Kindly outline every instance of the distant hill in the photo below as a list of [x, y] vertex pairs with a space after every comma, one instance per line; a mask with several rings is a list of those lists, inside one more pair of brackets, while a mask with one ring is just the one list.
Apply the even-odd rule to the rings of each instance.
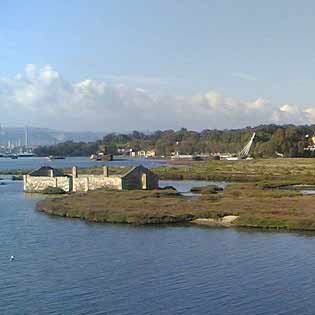
[[118, 148], [126, 148], [136, 150], [155, 150], [157, 155], [170, 156], [174, 151], [180, 154], [217, 153], [236, 153], [240, 151], [249, 140], [253, 133], [253, 131], [256, 135], [251, 152], [252, 157], [271, 157], [275, 156], [296, 157], [315, 157], [315, 125], [307, 126], [281, 125], [262, 125], [255, 127], [248, 127], [240, 129], [228, 130], [204, 130], [200, 132], [185, 129], [157, 131], [149, 133], [134, 131], [128, 134], [115, 133], [107, 134], [98, 141], [89, 144], [83, 143], [77, 143], [66, 141], [64, 143], [52, 146], [40, 147], [36, 150], [36, 154], [41, 155], [67, 155], [71, 156], [85, 155], [96, 150], [101, 146], [106, 147], [107, 152], [113, 154], [118, 153]]
[[[63, 142], [67, 141], [71, 141], [80, 142], [80, 141], [87, 142], [95, 141], [103, 138], [106, 132], [71, 132], [55, 130], [53, 129], [43, 128], [27, 127], [28, 139], [28, 144], [32, 146], [45, 145], [52, 145]], [[23, 127], [11, 128], [13, 127], [2, 127], [0, 130], [0, 145], [7, 145], [8, 141], [16, 145], [24, 145], [26, 141], [25, 132], [25, 128]]]

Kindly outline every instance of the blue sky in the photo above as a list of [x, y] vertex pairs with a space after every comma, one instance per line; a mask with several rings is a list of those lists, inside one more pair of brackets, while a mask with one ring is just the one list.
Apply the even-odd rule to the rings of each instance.
[[[315, 59], [315, 3], [311, 1], [247, 1], [173, 0], [140, 1], [134, 0], [116, 1], [4, 1], [0, 2], [0, 57], [1, 63], [0, 74], [4, 81], [0, 87], [0, 108], [3, 114], [2, 123], [11, 125], [25, 123], [51, 127], [52, 119], [58, 120], [56, 127], [66, 129], [77, 129], [76, 120], [83, 119], [81, 128], [103, 130], [105, 123], [108, 129], [115, 129], [114, 119], [123, 119], [122, 129], [137, 129], [137, 125], [128, 120], [135, 115], [144, 129], [189, 127], [193, 129], [239, 127], [243, 125], [271, 122], [315, 123], [315, 104], [313, 95]], [[55, 74], [44, 82], [40, 74], [48, 69]], [[34, 65], [32, 76], [24, 70], [29, 64]], [[70, 113], [74, 110], [81, 112], [72, 121]], [[80, 83], [89, 82], [83, 93]], [[166, 109], [170, 110], [170, 118], [162, 114]], [[65, 112], [64, 119], [58, 119], [61, 110]], [[75, 88], [79, 85], [81, 90], [78, 96]], [[84, 108], [84, 103], [88, 103], [89, 108]], [[244, 116], [238, 115], [244, 109]], [[103, 91], [98, 90], [103, 83]], [[93, 95], [98, 86], [97, 95]]]

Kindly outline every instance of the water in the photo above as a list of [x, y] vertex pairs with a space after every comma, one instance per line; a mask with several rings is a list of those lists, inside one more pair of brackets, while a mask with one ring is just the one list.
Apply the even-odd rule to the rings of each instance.
[[301, 190], [300, 192], [305, 195], [315, 195], [315, 190]]
[[155, 167], [166, 164], [168, 162], [161, 160], [139, 159], [117, 159], [113, 161], [106, 161], [106, 162], [90, 160], [89, 158], [85, 157], [70, 157], [65, 159], [59, 160], [50, 160], [44, 157], [36, 157], [34, 158], [20, 158], [16, 160], [5, 158], [0, 158], [0, 170], [25, 169], [35, 169], [44, 166], [48, 165], [57, 168], [68, 168], [74, 166], [74, 165], [82, 168], [98, 166], [106, 165], [111, 166], [130, 166], [128, 165], [136, 166], [141, 164], [145, 166], [150, 168]]
[[[315, 234], [303, 234], [264, 232], [256, 230], [217, 229], [191, 226], [136, 226], [86, 223], [80, 220], [51, 217], [33, 210], [36, 203], [43, 196], [37, 195], [25, 195], [22, 191], [22, 183], [6, 180], [7, 185], [0, 187], [0, 314], [107, 314], [112, 315], [137, 314], [234, 314], [244, 315], [283, 314], [314, 314], [313, 302], [315, 297]], [[188, 191], [189, 182], [179, 183], [172, 181], [181, 191]], [[15, 260], [10, 262], [10, 255], [15, 255]], [[197, 182], [191, 182], [189, 186], [195, 186]]]
[[210, 181], [194, 180], [162, 180], [158, 183], [160, 187], [173, 186], [178, 192], [187, 197], [199, 196], [201, 195], [197, 193], [193, 193], [190, 191], [192, 187], [201, 187], [209, 185], [215, 185], [221, 188], [225, 188], [228, 183], [223, 181], [221, 182]]

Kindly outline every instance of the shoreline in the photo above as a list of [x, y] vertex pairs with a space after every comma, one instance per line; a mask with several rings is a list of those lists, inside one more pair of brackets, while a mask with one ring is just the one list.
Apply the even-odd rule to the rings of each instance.
[[[263, 181], [282, 180], [298, 181], [298, 183], [315, 184], [315, 160], [310, 158], [270, 158], [268, 159], [245, 160], [237, 161], [214, 161], [216, 160], [200, 161], [168, 161], [168, 165], [154, 166], [154, 172], [159, 176], [161, 180], [197, 180], [220, 181], [238, 182], [242, 183]], [[25, 175], [32, 170], [19, 168], [21, 169], [4, 169], [0, 170], [0, 175]], [[99, 167], [81, 167], [79, 171], [83, 174], [97, 174], [100, 172]], [[59, 168], [66, 173], [71, 173], [71, 167]], [[124, 166], [112, 166], [113, 174]]]
[[[298, 189], [313, 188], [315, 184], [315, 159], [294, 158], [292, 159], [265, 159], [233, 162], [217, 161], [188, 162], [191, 165], [178, 167], [166, 166], [154, 168], [154, 172], [158, 174], [161, 180], [213, 180], [220, 181], [224, 180], [230, 182], [223, 192], [209, 191], [191, 199], [170, 191], [112, 191], [106, 190], [90, 192], [83, 194], [70, 194], [63, 197], [53, 198], [46, 198], [38, 203], [37, 210], [45, 212], [52, 215], [79, 218], [94, 222], [145, 224], [189, 223], [198, 225], [271, 229], [315, 231], [315, 196], [302, 194]], [[228, 224], [222, 223], [222, 218], [227, 216], [238, 216], [235, 220]], [[98, 173], [100, 168], [84, 168], [81, 172]], [[10, 170], [10, 175], [25, 173], [26, 170]]]
[[233, 226], [233, 222], [237, 220], [240, 217], [238, 216], [232, 215], [228, 215], [218, 219], [210, 218], [198, 218], [191, 221], [190, 222], [191, 224], [202, 225], [212, 227], [227, 227], [225, 228], [231, 227]]
[[[227, 228], [251, 230], [277, 232], [310, 232], [315, 233], [315, 225], [313, 228], [305, 227], [299, 227], [295, 228], [291, 227], [269, 226], [263, 226], [252, 224], [244, 224], [226, 223], [222, 222], [222, 218], [198, 218], [183, 220], [178, 220], [177, 222], [174, 216], [168, 216], [163, 218], [167, 221], [161, 220], [155, 220], [155, 222], [145, 223], [132, 222], [114, 221], [106, 221], [88, 218], [83, 217], [74, 215], [72, 216], [68, 214], [62, 215], [51, 212], [36, 206], [35, 210], [44, 213], [49, 216], [57, 217], [61, 217], [69, 219], [77, 219], [82, 220], [88, 223], [109, 224], [119, 224], [137, 226], [174, 226], [189, 225], [198, 227], [213, 228]], [[240, 216], [235, 216], [236, 218], [232, 221], [236, 221]], [[173, 218], [173, 220], [168, 220], [169, 218]], [[230, 215], [226, 216], [229, 217]]]
[[229, 184], [223, 192], [215, 192], [211, 189], [207, 189], [197, 197], [185, 197], [172, 190], [142, 191], [119, 191], [101, 190], [84, 193], [76, 193], [57, 197], [47, 198], [38, 202], [36, 210], [52, 215], [73, 218], [78, 218], [92, 222], [111, 223], [123, 223], [140, 225], [151, 224], [180, 224], [185, 223], [218, 227], [234, 227], [285, 230], [296, 230], [315, 231], [315, 211], [314, 196], [304, 195], [298, 191], [288, 191], [277, 188], [265, 188], [264, 186], [251, 183], [244, 184]]

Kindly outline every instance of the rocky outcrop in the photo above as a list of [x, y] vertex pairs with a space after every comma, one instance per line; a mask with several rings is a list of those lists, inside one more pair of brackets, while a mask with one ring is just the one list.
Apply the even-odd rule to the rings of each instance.
[[228, 227], [232, 226], [233, 222], [238, 219], [239, 216], [232, 215], [228, 215], [221, 218], [199, 218], [191, 221], [191, 223], [196, 224], [209, 226], [213, 226]]

